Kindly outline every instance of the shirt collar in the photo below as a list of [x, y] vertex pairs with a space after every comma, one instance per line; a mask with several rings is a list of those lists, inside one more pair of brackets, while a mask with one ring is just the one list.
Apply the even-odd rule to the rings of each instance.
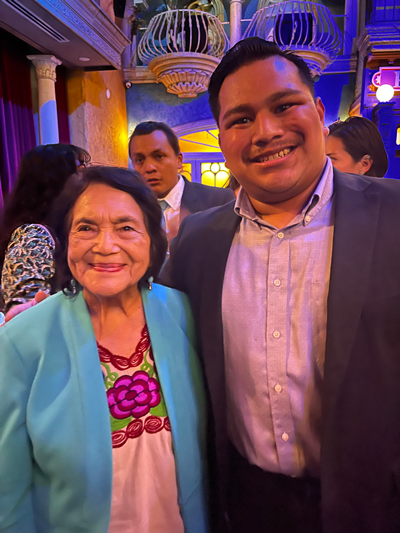
[[178, 175], [179, 179], [177, 184], [173, 188], [162, 200], [165, 200], [174, 211], [178, 211], [180, 207], [183, 193], [184, 189], [185, 183], [181, 175]]
[[[300, 214], [296, 216], [290, 224], [290, 226], [301, 222], [305, 225], [309, 223], [328, 202], [333, 194], [333, 169], [331, 161], [327, 156], [324, 169], [318, 184], [309, 201]], [[245, 190], [241, 186], [235, 205], [234, 210], [238, 216], [254, 221], [262, 225], [271, 226], [258, 216]], [[307, 221], [305, 218], [307, 215]]]

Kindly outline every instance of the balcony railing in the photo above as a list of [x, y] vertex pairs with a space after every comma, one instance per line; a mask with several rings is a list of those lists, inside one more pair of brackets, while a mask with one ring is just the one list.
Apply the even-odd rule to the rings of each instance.
[[265, 7], [255, 13], [243, 37], [257, 36], [275, 43], [283, 50], [289, 49], [301, 56], [308, 64], [314, 75], [320, 75], [323, 69], [334, 60], [342, 48], [343, 42], [342, 35], [329, 9], [322, 5], [309, 1], [287, 1]]
[[163, 55], [181, 52], [206, 54], [220, 59], [229, 45], [229, 41], [218, 18], [206, 12], [185, 9], [164, 12], [152, 18], [147, 29], [140, 42], [138, 52], [139, 56], [144, 64], [148, 64], [153, 59]]
[[157, 81], [161, 81], [166, 87], [168, 92], [175, 94], [182, 98], [195, 97], [198, 93], [206, 91], [212, 73], [229, 46], [229, 40], [219, 19], [215, 16], [203, 11], [183, 9], [164, 12], [152, 18], [146, 31], [140, 41], [138, 48], [138, 54], [142, 62], [156, 75]]

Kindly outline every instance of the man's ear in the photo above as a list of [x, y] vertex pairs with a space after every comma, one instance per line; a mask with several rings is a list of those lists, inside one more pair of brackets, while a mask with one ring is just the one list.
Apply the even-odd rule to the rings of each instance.
[[324, 125], [325, 115], [325, 108], [320, 97], [316, 97], [318, 98], [315, 98], [315, 104], [322, 128], [322, 131], [325, 138], [329, 135], [329, 128]]
[[181, 151], [177, 157], [178, 157], [178, 170], [182, 170], [183, 166], [183, 153], [182, 155]]

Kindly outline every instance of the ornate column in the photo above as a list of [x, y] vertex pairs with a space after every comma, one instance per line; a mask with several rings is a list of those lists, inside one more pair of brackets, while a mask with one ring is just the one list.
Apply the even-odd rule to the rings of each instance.
[[355, 51], [354, 40], [357, 36], [358, 32], [359, 6], [359, 0], [345, 0], [345, 13], [344, 36], [343, 34], [344, 40], [343, 55], [351, 55]]
[[365, 60], [368, 56], [370, 51], [371, 46], [369, 40], [368, 32], [364, 29], [357, 41], [358, 52], [359, 51], [357, 68], [355, 94], [356, 98], [362, 96], [362, 87], [363, 79], [365, 64]]
[[243, 0], [230, 0], [230, 42], [232, 46], [242, 38], [241, 26], [242, 12], [242, 8]]
[[39, 138], [41, 144], [51, 144], [59, 142], [58, 122], [57, 113], [57, 107], [55, 91], [56, 71], [56, 67], [61, 64], [61, 61], [51, 55], [30, 55], [26, 57], [32, 61], [36, 69], [36, 75], [38, 82], [38, 96], [39, 118]]

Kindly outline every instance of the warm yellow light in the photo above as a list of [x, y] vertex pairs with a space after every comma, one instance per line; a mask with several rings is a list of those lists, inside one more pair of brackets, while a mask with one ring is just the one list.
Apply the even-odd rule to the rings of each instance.
[[377, 98], [379, 102], [388, 102], [393, 98], [394, 94], [394, 89], [392, 86], [388, 84], [384, 84], [379, 87], [378, 88], [376, 92], [376, 98]]

